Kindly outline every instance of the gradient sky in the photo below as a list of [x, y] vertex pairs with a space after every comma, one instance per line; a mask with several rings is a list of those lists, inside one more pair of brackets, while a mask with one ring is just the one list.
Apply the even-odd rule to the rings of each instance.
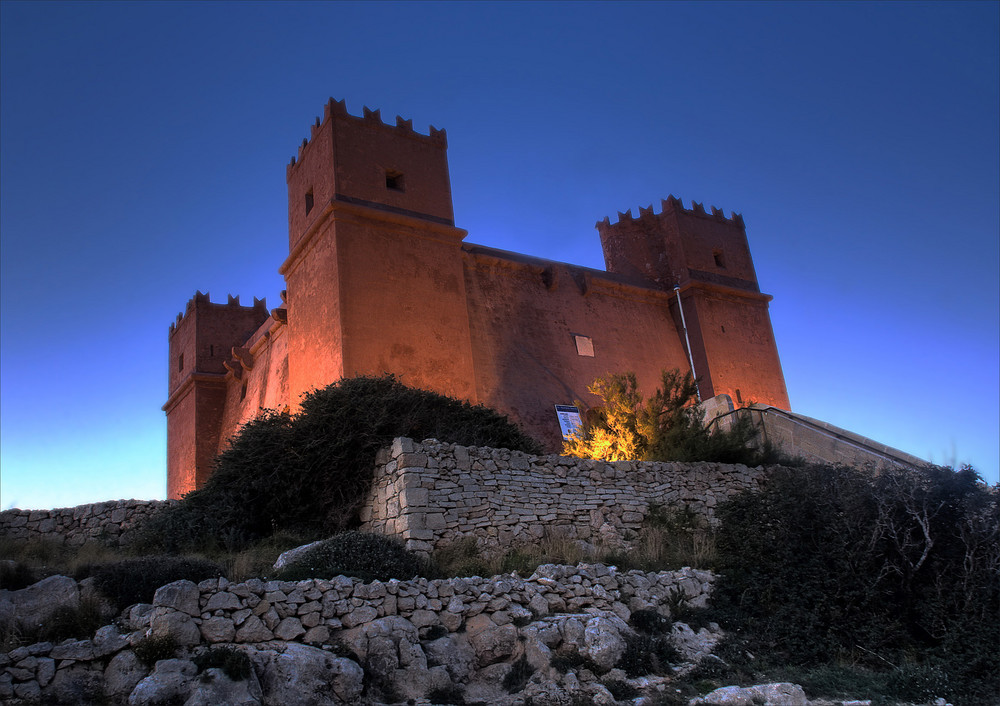
[[276, 303], [283, 283], [276, 270], [287, 254], [286, 165], [329, 97], [345, 98], [351, 114], [378, 107], [387, 121], [401, 114], [423, 133], [430, 124], [447, 129], [456, 221], [475, 243], [603, 269], [595, 221], [674, 195], [743, 214], [762, 291], [774, 295], [770, 310], [792, 408], [941, 464], [971, 463], [990, 482], [998, 481], [998, 345], [999, 3], [902, 3], [369, 3], [62, 3], [0, 2], [0, 254], [0, 507], [55, 508], [108, 499], [165, 497], [167, 327], [196, 290]]

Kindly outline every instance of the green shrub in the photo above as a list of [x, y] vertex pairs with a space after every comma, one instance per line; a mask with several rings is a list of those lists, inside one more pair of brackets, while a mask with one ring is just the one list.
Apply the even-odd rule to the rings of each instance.
[[305, 395], [298, 415], [268, 411], [243, 426], [216, 460], [214, 470], [204, 487], [185, 496], [183, 502], [150, 518], [141, 530], [147, 544], [173, 552], [185, 548], [203, 549], [217, 544], [233, 551], [282, 530], [310, 537], [324, 536], [357, 525], [357, 513], [371, 482], [376, 452], [397, 437], [428, 438], [465, 445], [508, 448], [534, 453], [541, 448], [504, 417], [491, 410], [403, 385], [394, 376], [348, 378]]
[[193, 658], [194, 663], [200, 673], [212, 668], [221, 668], [226, 675], [233, 681], [242, 681], [249, 678], [253, 669], [251, 660], [243, 651], [230, 647], [212, 647]]
[[774, 469], [760, 491], [742, 494], [718, 509], [721, 527], [716, 537], [720, 575], [712, 595], [717, 618], [761, 663], [812, 668], [843, 662], [885, 676], [888, 698], [923, 700], [930, 691], [957, 704], [982, 704], [1000, 693], [1000, 653], [996, 649], [996, 630], [1000, 620], [1000, 518], [997, 489], [986, 488], [972, 469], [884, 470], [814, 467], [799, 469]]
[[280, 571], [277, 578], [290, 581], [312, 578], [328, 578], [338, 575], [358, 577], [367, 582], [378, 580], [385, 581], [393, 578], [404, 580], [425, 574], [426, 564], [418, 556], [406, 550], [402, 542], [394, 537], [352, 531], [348, 531], [324, 541], [308, 551], [295, 561]]
[[88, 566], [77, 574], [78, 580], [86, 575], [92, 576], [99, 591], [114, 603], [118, 611], [137, 603], [151, 603], [157, 588], [174, 581], [186, 579], [197, 583], [206, 579], [223, 576], [222, 568], [215, 563], [201, 559], [170, 556], [150, 556]]
[[739, 463], [749, 466], [777, 463], [785, 459], [769, 442], [757, 443], [756, 432], [749, 417], [738, 417], [728, 430], [708, 430], [694, 405], [697, 399], [697, 389], [690, 373], [681, 374], [679, 370], [662, 371], [662, 385], [644, 403], [634, 373], [611, 374], [596, 380], [587, 390], [601, 399], [601, 404], [586, 410], [580, 435], [572, 438], [564, 444], [563, 454], [611, 461], [626, 460]]
[[145, 665], [151, 668], [160, 660], [171, 659], [175, 657], [179, 647], [174, 636], [167, 634], [162, 635], [145, 637], [134, 646], [133, 650], [137, 658]]

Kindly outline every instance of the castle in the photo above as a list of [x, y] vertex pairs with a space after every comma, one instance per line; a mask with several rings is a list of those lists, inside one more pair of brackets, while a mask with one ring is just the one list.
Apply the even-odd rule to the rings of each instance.
[[788, 410], [787, 394], [768, 313], [770, 296], [760, 293], [741, 216], [693, 203], [690, 210], [671, 195], [656, 214], [651, 206], [597, 223], [608, 271], [594, 270], [463, 242], [467, 233], [454, 224], [445, 132], [431, 127], [427, 136], [413, 130], [411, 121], [397, 117], [395, 126], [384, 124], [377, 109], [352, 117], [343, 102], [331, 100], [287, 168], [289, 207], [289, 255], [279, 270], [287, 283], [280, 306], [269, 311], [263, 299], [242, 307], [237, 297], [218, 305], [198, 291], [169, 330], [168, 458], [168, 495], [173, 499], [201, 486], [210, 474], [212, 461], [238, 428], [264, 408], [294, 408], [302, 394], [348, 375], [395, 373], [404, 383], [495, 408], [508, 415], [552, 450], [563, 438], [554, 407], [588, 399], [587, 386], [607, 372], [635, 371], [641, 389], [651, 393], [664, 369], [696, 370], [703, 398], [726, 393], [739, 404], [752, 400]]

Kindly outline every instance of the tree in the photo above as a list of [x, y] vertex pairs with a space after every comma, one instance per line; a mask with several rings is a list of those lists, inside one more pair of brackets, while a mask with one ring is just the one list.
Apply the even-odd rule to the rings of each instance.
[[612, 461], [623, 460], [670, 461], [710, 461], [755, 466], [784, 460], [769, 444], [757, 444], [755, 431], [749, 418], [739, 417], [728, 430], [709, 431], [705, 426], [700, 411], [696, 406], [697, 388], [691, 374], [672, 370], [661, 372], [661, 386], [644, 402], [634, 373], [611, 374], [596, 380], [587, 390], [601, 399], [602, 403], [587, 410], [584, 417], [582, 432], [564, 443], [563, 454]]

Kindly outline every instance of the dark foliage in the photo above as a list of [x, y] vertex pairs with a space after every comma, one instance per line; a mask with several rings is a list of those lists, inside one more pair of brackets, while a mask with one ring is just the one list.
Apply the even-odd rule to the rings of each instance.
[[252, 663], [250, 659], [243, 651], [230, 647], [212, 647], [193, 658], [194, 663], [200, 673], [212, 668], [221, 668], [226, 675], [233, 681], [240, 681], [248, 679], [252, 672]]
[[438, 688], [430, 691], [427, 695], [427, 699], [433, 704], [457, 706], [465, 706], [464, 692], [461, 686], [450, 682], [447, 686]]
[[564, 453], [575, 456], [612, 460], [679, 461], [684, 462], [705, 461], [755, 466], [791, 461], [786, 459], [768, 442], [758, 442], [756, 431], [749, 416], [736, 415], [728, 429], [707, 429], [695, 405], [697, 398], [697, 389], [690, 373], [682, 374], [677, 370], [662, 372], [662, 385], [645, 402], [639, 392], [635, 373], [625, 373], [606, 376], [595, 381], [587, 390], [601, 398], [601, 404], [586, 410], [581, 436], [570, 439], [564, 446]]
[[636, 688], [621, 680], [609, 680], [602, 683], [617, 701], [630, 701], [639, 696], [641, 692]]
[[133, 650], [137, 658], [148, 667], [153, 667], [160, 660], [175, 658], [179, 647], [174, 636], [167, 634], [163, 635], [145, 637], [134, 646]]
[[326, 540], [283, 569], [276, 578], [291, 581], [313, 578], [328, 578], [339, 575], [358, 577], [367, 582], [378, 580], [383, 581], [393, 579], [407, 580], [425, 573], [425, 563], [416, 555], [406, 550], [402, 542], [395, 537], [352, 531], [348, 531]]
[[758, 492], [743, 494], [721, 507], [717, 546], [720, 577], [712, 596], [717, 616], [742, 649], [771, 664], [807, 667], [846, 663], [883, 675], [890, 697], [922, 701], [930, 694], [964, 704], [989, 703], [1000, 694], [1000, 653], [995, 646], [1000, 623], [1000, 519], [997, 489], [987, 489], [971, 469], [884, 470], [814, 467], [801, 469], [773, 469], [766, 486]]
[[671, 632], [672, 622], [670, 619], [663, 616], [655, 609], [641, 609], [632, 613], [629, 619], [629, 624], [638, 631], [650, 635], [660, 635]]
[[666, 636], [662, 634], [647, 634], [646, 633], [625, 634], [626, 648], [615, 667], [625, 671], [628, 676], [635, 677], [653, 674], [663, 675], [669, 674], [671, 664], [679, 660], [679, 655], [676, 649]]
[[535, 670], [528, 662], [525, 656], [523, 655], [512, 664], [510, 670], [503, 679], [502, 686], [510, 693], [516, 693], [522, 691], [528, 683], [535, 671]]
[[603, 670], [591, 659], [583, 655], [576, 651], [561, 651], [557, 652], [551, 657], [550, 662], [552, 667], [562, 674], [565, 674], [570, 671], [578, 671], [585, 668], [595, 674], [600, 674]]
[[35, 583], [40, 579], [34, 570], [27, 565], [20, 562], [9, 562], [5, 561], [0, 563], [0, 589], [9, 590], [19, 590], [27, 587]]
[[397, 437], [432, 438], [461, 445], [498, 447], [537, 453], [541, 447], [503, 416], [490, 409], [403, 385], [394, 376], [348, 378], [305, 395], [298, 415], [268, 411], [243, 426], [216, 460], [214, 472], [204, 487], [186, 495], [182, 503], [151, 518], [142, 529], [145, 543], [171, 551], [217, 543], [230, 550], [240, 548], [282, 529], [315, 538], [356, 525], [359, 507], [371, 482], [376, 452]]
[[93, 577], [98, 590], [107, 598], [111, 600], [119, 611], [135, 603], [151, 603], [157, 588], [174, 581], [185, 579], [197, 583], [203, 580], [223, 576], [223, 570], [219, 565], [205, 560], [171, 556], [150, 556], [87, 566], [76, 575], [77, 580], [89, 575]]

